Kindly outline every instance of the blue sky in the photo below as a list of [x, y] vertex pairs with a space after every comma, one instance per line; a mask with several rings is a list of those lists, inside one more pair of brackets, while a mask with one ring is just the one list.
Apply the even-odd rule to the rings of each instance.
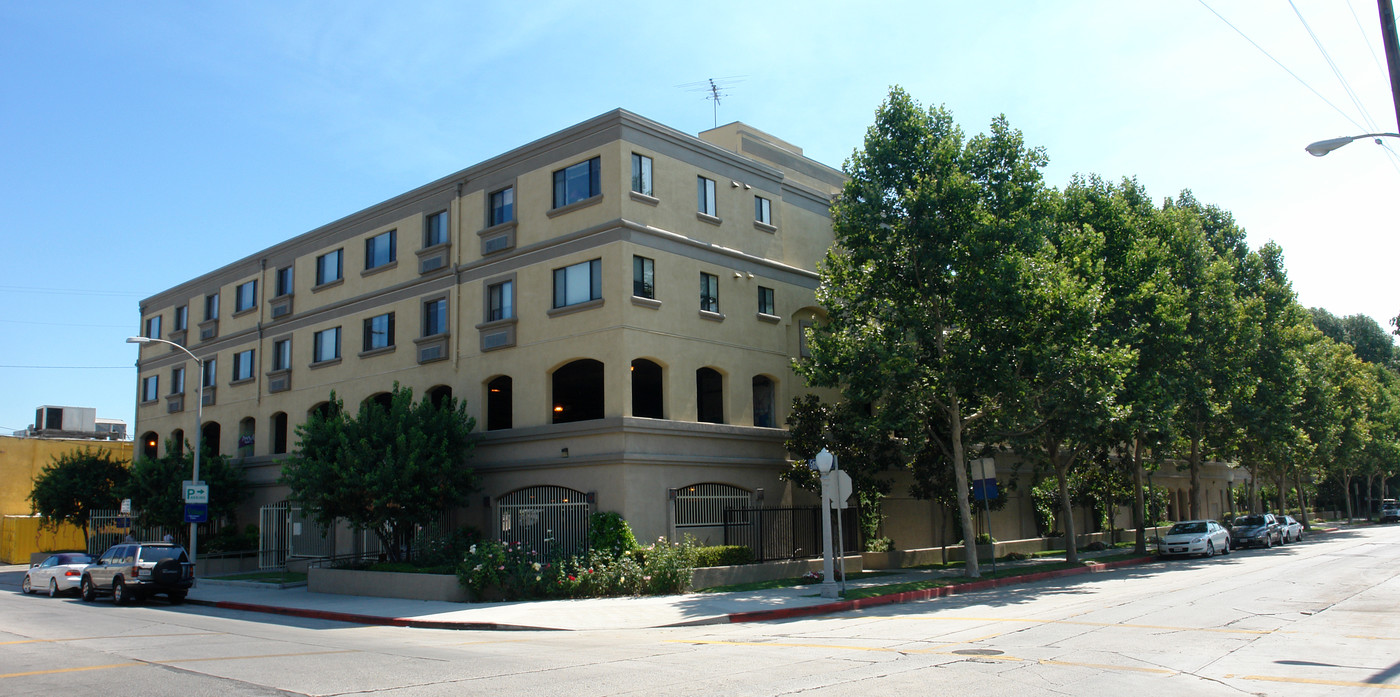
[[1395, 220], [1400, 158], [1365, 140], [1318, 159], [1302, 151], [1309, 141], [1396, 128], [1375, 4], [1367, 0], [1031, 1], [606, 3], [559, 0], [508, 5], [464, 2], [0, 3], [0, 87], [0, 223], [5, 229], [0, 259], [0, 434], [28, 426], [38, 405], [93, 406], [101, 416], [134, 422], [136, 348], [123, 339], [139, 332], [139, 301], [170, 286], [579, 121], [620, 106], [691, 134], [713, 126], [712, 102], [677, 85], [728, 77], [718, 122], [743, 121], [802, 147], [807, 155], [838, 168], [857, 145], [890, 85], [899, 84], [926, 105], [946, 104], [967, 133], [980, 132], [999, 113], [1049, 154], [1046, 181], [1061, 187], [1076, 173], [1135, 177], [1159, 200], [1184, 190], [1233, 212], [1255, 247], [1271, 239], [1282, 245], [1300, 301], [1343, 315], [1365, 313], [1382, 322], [1400, 312], [1392, 268], [1400, 248]]

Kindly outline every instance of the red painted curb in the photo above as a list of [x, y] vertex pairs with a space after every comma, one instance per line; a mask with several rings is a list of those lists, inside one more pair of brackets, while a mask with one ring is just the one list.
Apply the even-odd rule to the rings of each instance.
[[981, 580], [933, 588], [803, 607], [730, 614], [728, 618], [730, 623], [756, 622], [786, 619], [841, 612], [864, 608], [921, 601], [945, 596], [1089, 573], [1095, 573], [1152, 562], [1156, 557], [1148, 556], [1075, 568], [1041, 572], [1011, 577]]
[[368, 625], [387, 626], [430, 629], [476, 630], [522, 629], [518, 627], [493, 623], [422, 620], [407, 618], [386, 617], [361, 614], [263, 605], [230, 601], [209, 601], [189, 600], [191, 604], [234, 610]]

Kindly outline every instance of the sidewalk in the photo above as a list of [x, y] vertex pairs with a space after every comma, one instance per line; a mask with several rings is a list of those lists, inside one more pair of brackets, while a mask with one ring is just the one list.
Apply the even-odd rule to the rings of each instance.
[[[375, 625], [471, 630], [615, 630], [764, 621], [833, 613], [893, 603], [913, 602], [943, 596], [1149, 563], [1154, 558], [1150, 556], [1089, 567], [1036, 573], [1017, 577], [976, 581], [926, 590], [847, 601], [821, 598], [818, 584], [768, 590], [720, 593], [689, 593], [684, 595], [468, 604], [313, 593], [304, 588], [257, 587], [264, 584], [201, 579], [189, 594], [188, 603], [218, 608]], [[960, 569], [948, 570], [907, 570], [849, 581], [848, 589], [962, 576]], [[1020, 566], [1060, 561], [1056, 558], [1009, 563]], [[1090, 560], [1100, 553], [1085, 553], [1080, 556]]]

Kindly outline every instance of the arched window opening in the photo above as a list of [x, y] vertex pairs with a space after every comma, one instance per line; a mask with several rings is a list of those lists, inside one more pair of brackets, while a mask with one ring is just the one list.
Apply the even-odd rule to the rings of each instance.
[[598, 360], [582, 359], [567, 364], [554, 372], [552, 382], [553, 389], [552, 422], [557, 424], [604, 418], [604, 364]]
[[321, 418], [328, 418], [331, 411], [331, 404], [328, 402], [321, 402], [314, 405], [308, 410], [307, 415], [308, 419], [314, 416], [317, 416]]
[[250, 416], [241, 420], [239, 426], [239, 436], [237, 446], [237, 455], [240, 459], [253, 456], [255, 444], [255, 419]]
[[723, 396], [723, 377], [719, 372], [707, 367], [696, 370], [697, 420], [701, 422], [716, 423], [724, 423]]
[[587, 548], [589, 528], [589, 517], [593, 507], [585, 493], [561, 486], [533, 486], [509, 493], [495, 500], [496, 538], [505, 543], [520, 543], [525, 549], [536, 551], [541, 559], [559, 555], [566, 556], [584, 552]]
[[508, 376], [499, 376], [488, 382], [486, 398], [487, 412], [486, 430], [498, 430], [509, 429], [513, 427], [513, 411], [512, 378]]
[[662, 370], [660, 366], [648, 359], [637, 359], [631, 363], [632, 415], [636, 417], [660, 419], [665, 419], [664, 411]]
[[216, 422], [210, 422], [203, 425], [201, 432], [201, 450], [202, 456], [218, 456], [221, 452], [220, 448], [221, 430], [220, 424]]
[[426, 394], [430, 403], [436, 408], [440, 408], [452, 398], [452, 390], [450, 386], [443, 385], [439, 385], [429, 389]]
[[177, 429], [171, 434], [169, 451], [178, 457], [183, 455], [185, 451], [185, 438], [183, 429]]
[[272, 454], [283, 454], [288, 452], [288, 415], [284, 412], [277, 412], [271, 416], [272, 440]]
[[775, 385], [773, 380], [763, 375], [753, 376], [752, 383], [753, 425], [757, 427], [776, 428], [775, 399]]
[[386, 391], [369, 396], [362, 402], [362, 406], [375, 405], [387, 412], [392, 407], [392, 395]]
[[152, 431], [143, 434], [140, 445], [142, 456], [148, 459], [156, 459], [158, 456], [157, 448], [158, 444], [158, 437], [156, 433]]

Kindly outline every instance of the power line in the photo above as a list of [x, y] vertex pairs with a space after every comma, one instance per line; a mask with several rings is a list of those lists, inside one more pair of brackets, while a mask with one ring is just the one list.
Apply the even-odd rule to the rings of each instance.
[[1356, 13], [1352, 4], [1351, 0], [1347, 0], [1347, 5], [1355, 22], [1357, 28], [1362, 37], [1361, 43], [1367, 47], [1379, 72], [1388, 78], [1388, 72], [1381, 62], [1371, 42], [1359, 17]]
[[35, 293], [45, 293], [61, 295], [84, 295], [118, 297], [141, 297], [142, 293], [120, 291], [75, 289], [47, 288], [23, 286], [0, 285], [0, 291]]
[[1341, 84], [1344, 90], [1360, 113], [1366, 124], [1368, 132], [1375, 132], [1379, 130], [1376, 126], [1374, 120], [1364, 106], [1355, 91], [1343, 75], [1339, 67], [1324, 47], [1320, 39], [1302, 15], [1293, 0], [1289, 0], [1290, 6], [1328, 65]]
[[101, 370], [118, 369], [122, 370], [135, 368], [135, 365], [121, 366], [55, 366], [33, 365], [0, 365], [0, 368], [9, 369], [97, 369]]
[[132, 325], [126, 324], [80, 324], [68, 322], [42, 322], [18, 320], [0, 319], [0, 323], [7, 323], [46, 326], [77, 327], [98, 328], [128, 328]]

